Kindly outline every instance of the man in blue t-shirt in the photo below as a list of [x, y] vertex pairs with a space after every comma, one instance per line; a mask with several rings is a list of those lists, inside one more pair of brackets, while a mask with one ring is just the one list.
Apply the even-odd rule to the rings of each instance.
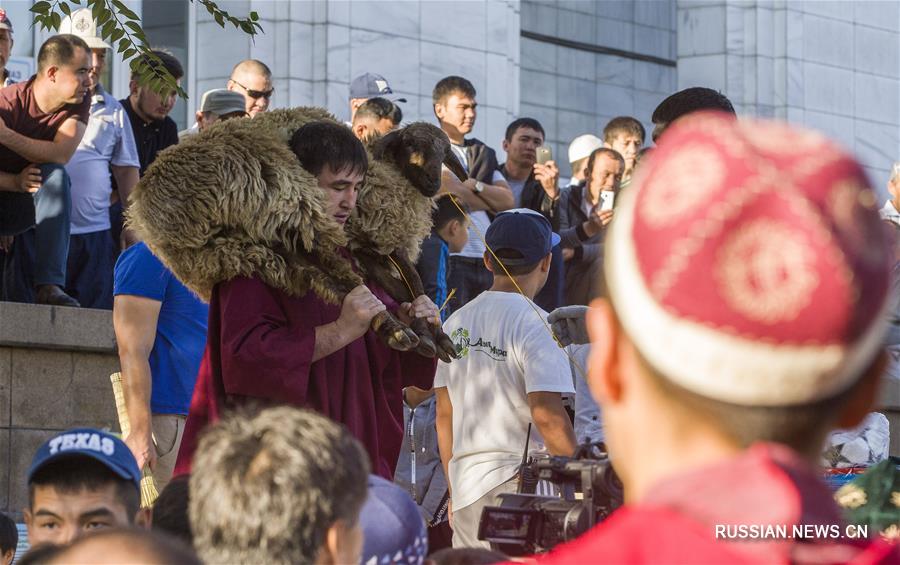
[[149, 466], [160, 491], [171, 479], [197, 374], [206, 344], [208, 306], [178, 281], [175, 277], [149, 250], [143, 242], [131, 247], [121, 254], [115, 266], [113, 320], [118, 346], [126, 405], [132, 430], [125, 440], [142, 469]]

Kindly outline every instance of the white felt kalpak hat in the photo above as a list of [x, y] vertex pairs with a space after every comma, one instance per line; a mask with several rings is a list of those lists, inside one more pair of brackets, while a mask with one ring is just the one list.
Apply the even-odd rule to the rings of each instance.
[[601, 139], [596, 136], [589, 134], [585, 134], [575, 138], [570, 144], [568, 150], [568, 158], [570, 164], [574, 163], [579, 160], [590, 156], [592, 152], [599, 148], [603, 147], [603, 143]]
[[70, 16], [65, 17], [60, 26], [59, 32], [63, 34], [72, 34], [77, 36], [84, 40], [90, 49], [99, 49], [110, 48], [110, 45], [104, 41], [99, 35], [96, 23], [93, 18], [91, 10], [87, 8], [83, 8], [72, 12]]
[[653, 153], [639, 169], [633, 185], [621, 195], [611, 226], [604, 268], [611, 298], [625, 331], [647, 362], [675, 384], [704, 397], [745, 406], [785, 406], [811, 403], [838, 394], [855, 383], [880, 350], [887, 327], [887, 312], [893, 305], [888, 288], [894, 241], [878, 217], [873, 193], [857, 161], [818, 134], [774, 122], [735, 120], [733, 116], [706, 113], [686, 117], [667, 130]]

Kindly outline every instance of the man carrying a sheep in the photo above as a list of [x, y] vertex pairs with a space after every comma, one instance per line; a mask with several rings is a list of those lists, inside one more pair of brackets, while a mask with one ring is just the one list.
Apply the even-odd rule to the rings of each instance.
[[[367, 448], [374, 473], [391, 478], [402, 442], [402, 388], [412, 385], [425, 389], [431, 388], [436, 362], [413, 352], [401, 352], [388, 348], [369, 328], [373, 317], [388, 308], [407, 325], [414, 318], [423, 318], [440, 325], [439, 309], [424, 294], [411, 303], [398, 304], [380, 287], [360, 285], [347, 294], [341, 305], [328, 304], [312, 291], [297, 297], [266, 284], [258, 275], [240, 276], [216, 285], [212, 292], [207, 348], [199, 373], [175, 474], [188, 473], [200, 430], [209, 422], [217, 420], [223, 411], [236, 405], [251, 403], [285, 403], [314, 409], [343, 424]], [[307, 124], [296, 131], [289, 145], [304, 169], [315, 176], [323, 192], [326, 214], [343, 227], [350, 218], [369, 164], [366, 151], [350, 130], [336, 122], [321, 121]]]

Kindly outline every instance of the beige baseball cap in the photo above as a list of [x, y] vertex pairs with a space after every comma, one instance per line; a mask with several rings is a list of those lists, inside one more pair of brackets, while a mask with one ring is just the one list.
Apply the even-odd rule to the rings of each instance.
[[87, 8], [83, 8], [73, 12], [62, 21], [59, 30], [60, 34], [73, 34], [83, 39], [91, 49], [100, 49], [108, 48], [112, 47], [99, 36], [97, 26], [92, 16], [91, 10]]

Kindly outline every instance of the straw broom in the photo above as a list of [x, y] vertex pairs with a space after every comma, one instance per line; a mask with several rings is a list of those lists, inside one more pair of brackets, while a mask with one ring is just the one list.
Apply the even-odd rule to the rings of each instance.
[[[115, 399], [117, 413], [123, 439], [129, 435], [130, 431], [130, 422], [124, 395], [121, 373], [117, 372], [110, 375], [113, 390]], [[159, 495], [156, 486], [149, 468], [145, 466], [142, 470], [141, 489], [141, 507], [146, 508], [151, 507]]]

